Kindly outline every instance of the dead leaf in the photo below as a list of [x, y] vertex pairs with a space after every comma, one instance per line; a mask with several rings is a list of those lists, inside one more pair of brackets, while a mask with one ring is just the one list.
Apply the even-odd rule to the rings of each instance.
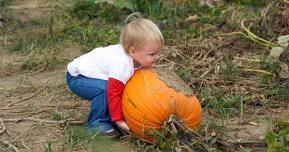
[[251, 121], [250, 120], [249, 124], [255, 126], [259, 126], [259, 124], [255, 122]]
[[216, 132], [214, 130], [211, 134], [212, 137], [215, 137], [216, 136]]
[[289, 74], [288, 65], [284, 63], [280, 65], [280, 72], [279, 77], [284, 79], [288, 79], [289, 78]]
[[275, 47], [271, 49], [270, 52], [269, 57], [276, 59], [278, 59], [280, 55], [284, 52], [284, 49], [281, 47]]
[[195, 21], [199, 18], [198, 17], [197, 15], [192, 15], [194, 16], [190, 16], [185, 20], [188, 21]]
[[[283, 47], [285, 47], [289, 46], [289, 35], [283, 35], [281, 36], [280, 36], [276, 39], [278, 39], [278, 44]], [[289, 12], [289, 9], [288, 10]]]

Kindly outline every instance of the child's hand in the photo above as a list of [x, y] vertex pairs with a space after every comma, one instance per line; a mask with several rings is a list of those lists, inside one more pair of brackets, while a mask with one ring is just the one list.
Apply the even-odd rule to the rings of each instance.
[[115, 122], [118, 127], [122, 130], [128, 133], [129, 133], [129, 129], [130, 130], [126, 122], [122, 120], [121, 121], [117, 121]]

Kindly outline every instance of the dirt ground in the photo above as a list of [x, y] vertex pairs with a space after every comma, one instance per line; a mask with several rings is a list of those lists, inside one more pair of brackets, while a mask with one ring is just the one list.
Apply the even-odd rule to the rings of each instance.
[[[66, 64], [58, 70], [29, 73], [19, 72], [19, 62], [23, 60], [26, 56], [19, 56], [18, 54], [10, 53], [6, 50], [0, 47], [0, 130], [5, 131], [0, 133], [0, 145], [15, 147], [22, 152], [35, 152], [44, 151], [50, 142], [54, 151], [61, 151], [63, 147], [63, 129], [71, 125], [80, 124], [85, 120], [89, 106], [88, 102], [77, 97], [70, 93], [65, 83]], [[224, 122], [208, 115], [207, 112], [204, 112], [203, 122], [204, 124], [210, 121], [220, 122], [227, 127], [227, 135], [228, 143], [232, 143], [238, 146], [242, 146], [250, 145], [249, 147], [253, 149], [261, 147], [260, 151], [264, 151], [264, 144], [262, 141], [267, 130], [271, 127], [273, 123], [285, 114], [288, 110], [288, 103], [274, 108], [262, 108], [246, 110], [242, 119], [238, 117], [227, 120]], [[11, 8], [21, 15], [17, 16], [23, 21], [27, 20], [29, 17], [34, 18], [45, 16], [46, 12], [56, 5], [61, 5], [61, 3], [54, 3], [44, 0], [14, 0]], [[73, 46], [68, 46], [63, 49], [61, 55], [68, 60], [70, 60], [81, 54], [80, 50]], [[55, 115], [60, 113], [68, 121], [60, 122], [54, 120]], [[125, 146], [120, 140], [114, 148], [122, 147], [128, 151], [134, 151]], [[4, 44], [6, 37], [2, 35], [0, 38], [0, 44]]]
[[[66, 69], [64, 65], [60, 70], [31, 73], [22, 73], [18, 71], [21, 69], [21, 62], [29, 56], [10, 53], [5, 50], [1, 46], [0, 53], [0, 127], [0, 151], [7, 151], [1, 148], [7, 147], [11, 150], [23, 152], [32, 152], [47, 151], [50, 144], [51, 144], [52, 151], [63, 151], [63, 130], [71, 124], [82, 124], [86, 117], [89, 106], [88, 102], [74, 96], [69, 92], [65, 82]], [[37, 0], [30, 1], [14, 0], [10, 7], [13, 11], [16, 19], [23, 23], [31, 18], [35, 19], [43, 17], [58, 5], [62, 5], [62, 3], [57, 1]], [[80, 55], [80, 49], [71, 46], [61, 50], [63, 58], [70, 59]], [[120, 151], [126, 147], [120, 143], [116, 143], [111, 147], [104, 146], [98, 150], [113, 151], [119, 149]], [[72, 121], [62, 122], [58, 122], [53, 120], [56, 113]], [[6, 43], [6, 36], [1, 35], [0, 37], [1, 45]]]

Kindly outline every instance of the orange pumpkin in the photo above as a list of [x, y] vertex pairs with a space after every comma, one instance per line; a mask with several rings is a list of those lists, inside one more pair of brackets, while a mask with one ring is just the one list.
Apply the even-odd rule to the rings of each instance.
[[174, 89], [170, 88], [162, 81], [158, 78], [158, 74], [151, 69], [142, 69], [135, 72], [135, 73], [126, 85], [123, 93], [122, 102], [122, 106], [125, 119], [133, 135], [139, 138], [141, 138], [150, 142], [154, 140], [151, 134], [156, 131], [160, 131], [163, 124], [171, 115], [175, 115], [185, 126], [191, 129], [196, 129], [200, 126], [201, 118], [201, 107], [198, 99], [194, 96], [189, 97], [180, 92], [176, 92]]

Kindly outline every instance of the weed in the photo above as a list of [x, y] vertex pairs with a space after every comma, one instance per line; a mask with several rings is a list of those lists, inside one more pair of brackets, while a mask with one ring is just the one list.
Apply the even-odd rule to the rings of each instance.
[[72, 15], [77, 18], [85, 21], [93, 19], [100, 18], [106, 21], [113, 23], [116, 21], [120, 20], [120, 19], [123, 14], [127, 14], [125, 10], [122, 9], [122, 7], [130, 7], [125, 5], [130, 3], [124, 3], [124, 5], [121, 4], [122, 2], [126, 2], [124, 1], [118, 1], [112, 2], [113, 5], [110, 4], [112, 3], [108, 1], [88, 0], [90, 1], [84, 0], [76, 0], [74, 4], [72, 9], [71, 12]]
[[199, 23], [204, 24], [208, 24], [217, 25], [221, 23], [223, 15], [224, 15], [223, 10], [226, 8], [220, 7], [213, 7], [211, 8], [206, 8], [202, 9], [202, 12], [200, 14], [200, 18], [198, 20]]
[[[25, 24], [27, 25], [20, 30], [27, 31], [26, 33], [21, 32], [15, 37], [10, 38], [8, 45], [5, 47], [11, 52], [17, 52], [21, 53], [36, 52], [42, 50], [46, 48], [57, 48], [57, 45], [59, 45], [61, 41], [60, 37], [54, 26], [55, 22], [53, 18], [52, 16], [51, 19], [47, 22], [41, 23], [41, 24], [36, 21], [32, 20]], [[12, 28], [18, 28], [16, 27], [9, 27]]]
[[242, 148], [241, 148], [240, 152], [250, 152], [250, 150]]
[[[202, 124], [201, 128], [192, 133], [191, 139], [192, 138], [190, 143], [187, 143], [190, 148], [194, 151], [200, 151], [204, 152], [214, 151], [221, 151], [218, 149], [222, 148], [217, 144], [222, 142], [222, 141], [225, 137], [225, 132], [224, 127], [217, 124], [215, 120], [210, 120], [205, 123]], [[223, 150], [226, 151], [228, 150]]]
[[7, 17], [9, 16], [10, 11], [8, 7], [7, 8], [8, 4], [9, 6], [10, 0], [0, 0], [0, 29], [4, 27], [1, 26], [4, 26], [4, 23], [2, 23], [7, 21]]
[[259, 7], [260, 6], [264, 6], [270, 2], [269, 0], [234, 0], [232, 1], [238, 4], [249, 6]]
[[243, 107], [246, 102], [246, 101], [250, 99], [250, 96], [248, 95], [239, 95], [239, 94], [228, 96], [230, 95], [226, 95], [226, 91], [220, 88], [212, 87], [214, 88], [208, 88], [202, 89], [201, 94], [202, 100], [202, 106], [206, 108], [210, 109], [224, 117], [224, 116], [228, 116], [230, 114], [235, 114], [233, 115], [239, 114], [241, 117], [243, 114]]
[[233, 81], [233, 82], [238, 80], [240, 73], [241, 70], [232, 62], [228, 60], [225, 60], [225, 63], [220, 66], [220, 70], [223, 78], [225, 79], [223, 80], [229, 81]]
[[92, 25], [84, 25], [82, 26], [76, 27], [78, 26], [73, 27], [69, 30], [66, 31], [66, 34], [71, 36], [72, 41], [81, 45], [85, 53], [86, 52], [90, 51], [93, 49], [97, 47], [104, 46], [117, 43], [119, 42], [119, 38], [120, 28], [119, 26], [105, 25], [104, 24], [102, 28], [97, 28]]
[[93, 152], [98, 151], [117, 152], [123, 152], [128, 151], [127, 149], [115, 141], [111, 139], [97, 134], [98, 133], [92, 134], [88, 133], [85, 129], [85, 127], [79, 126], [74, 126], [65, 130], [64, 131], [65, 136], [64, 140], [64, 144], [67, 146], [68, 150], [73, 151], [78, 149], [79, 150], [81, 149], [87, 151]]
[[0, 8], [3, 7], [7, 6], [9, 4], [10, 0], [0, 0]]
[[200, 129], [192, 131], [190, 130], [184, 129], [185, 127], [181, 123], [177, 125], [175, 123], [174, 125], [177, 130], [173, 131], [171, 123], [164, 123], [162, 131], [155, 131], [152, 135], [155, 140], [152, 144], [149, 144], [140, 139], [135, 139], [131, 138], [130, 140], [133, 145], [138, 148], [137, 151], [163, 151], [165, 152], [170, 151], [174, 152], [183, 151], [218, 151], [217, 148], [219, 141], [223, 139], [224, 131], [224, 127], [216, 124], [214, 120], [209, 120], [200, 127]]
[[265, 94], [267, 99], [278, 101], [288, 101], [289, 97], [289, 96], [287, 92], [289, 88], [289, 82], [287, 81], [285, 82], [276, 82], [271, 85], [264, 86], [264, 91], [265, 89], [264, 94]]
[[53, 115], [52, 119], [58, 121], [65, 119], [64, 118], [63, 114], [61, 112], [57, 112], [57, 111], [53, 113]]
[[275, 128], [272, 130], [266, 133], [265, 140], [266, 143], [268, 147], [267, 151], [270, 152], [282, 152], [289, 151], [289, 117], [285, 118], [285, 119], [280, 121], [275, 124]]
[[265, 56], [263, 57], [262, 58], [260, 64], [261, 65], [261, 69], [269, 72], [273, 74], [269, 75], [264, 75], [262, 81], [263, 79], [262, 83], [267, 84], [272, 84], [273, 81], [276, 80], [276, 76], [279, 76], [280, 71], [280, 67], [281, 63], [279, 60], [273, 60]]
[[182, 67], [178, 67], [180, 68], [176, 69], [176, 73], [177, 73], [179, 77], [180, 75], [180, 78], [186, 82], [190, 82], [189, 81], [192, 75], [190, 69]]
[[0, 152], [13, 152], [15, 151], [11, 148], [3, 147], [1, 144], [0, 147]]
[[136, 7], [136, 11], [138, 11], [142, 12], [147, 15], [154, 18], [160, 17], [162, 15], [164, 7], [163, 8], [164, 2], [163, 0], [150, 0], [152, 1], [144, 0], [134, 0], [133, 3], [134, 3]]
[[44, 152], [53, 152], [52, 149], [51, 145], [52, 147], [52, 143], [53, 142], [49, 141], [48, 140], [47, 145], [44, 145]]
[[65, 59], [57, 58], [56, 55], [52, 55], [42, 54], [40, 55], [36, 53], [37, 54], [34, 54], [29, 58], [24, 61], [21, 66], [21, 70], [30, 72], [37, 71], [43, 71], [47, 70], [51, 71], [58, 68], [59, 67], [65, 63], [66, 63]]

